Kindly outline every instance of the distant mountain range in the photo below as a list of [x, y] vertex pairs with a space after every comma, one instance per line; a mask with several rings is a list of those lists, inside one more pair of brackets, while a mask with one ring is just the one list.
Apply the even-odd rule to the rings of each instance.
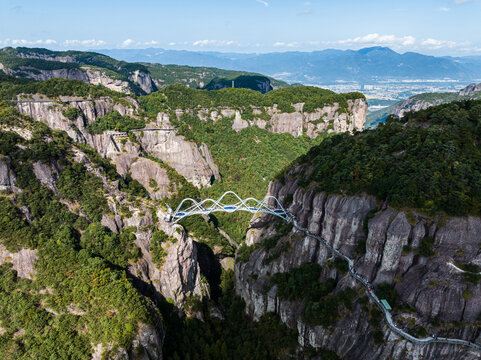
[[203, 52], [155, 49], [124, 49], [100, 50], [99, 52], [124, 61], [187, 65], [192, 66], [207, 66], [263, 73], [290, 82], [299, 82], [310, 84], [324, 84], [339, 81], [355, 81], [363, 83], [389, 80], [422, 79], [451, 79], [472, 81], [481, 78], [481, 57], [435, 57], [412, 52], [401, 54], [385, 47], [372, 47], [359, 50], [336, 50], [332, 49], [310, 52], [291, 52], [256, 54], [225, 53], [217, 52]]

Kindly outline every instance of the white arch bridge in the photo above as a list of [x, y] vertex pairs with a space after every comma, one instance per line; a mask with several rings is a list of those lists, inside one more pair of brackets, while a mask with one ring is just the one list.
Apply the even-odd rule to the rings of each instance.
[[[171, 215], [168, 221], [172, 223], [176, 223], [186, 217], [194, 215], [207, 215], [214, 212], [224, 212], [231, 213], [237, 211], [246, 211], [254, 214], [257, 213], [268, 213], [279, 217], [286, 221], [291, 221], [291, 218], [278, 199], [273, 196], [268, 196], [261, 201], [254, 198], [241, 199], [234, 191], [226, 191], [218, 200], [206, 199], [199, 202], [191, 198], [187, 198], [182, 201]], [[225, 200], [230, 200], [234, 200], [234, 203], [226, 203]], [[186, 208], [184, 207], [190, 203], [190, 207]]]
[[[221, 196], [218, 200], [206, 199], [199, 202], [190, 198], [184, 199], [173, 213], [171, 212], [167, 221], [174, 224], [186, 217], [194, 215], [204, 215], [219, 211], [230, 213], [237, 211], [247, 211], [253, 213], [266, 213], [277, 216], [288, 222], [292, 222], [294, 228], [317, 240], [335, 256], [339, 257], [347, 261], [349, 274], [357, 282], [366, 289], [366, 292], [372, 302], [377, 305], [384, 315], [386, 323], [390, 330], [407, 340], [415, 344], [424, 345], [435, 343], [463, 346], [472, 350], [481, 351], [481, 345], [461, 339], [451, 338], [439, 337], [434, 334], [428, 337], [420, 338], [415, 337], [399, 327], [395, 324], [390, 311], [384, 307], [375, 292], [374, 286], [370, 285], [368, 280], [356, 272], [354, 268], [354, 260], [343, 254], [328, 243], [324, 238], [310, 233], [307, 229], [300, 226], [297, 222], [293, 215], [286, 211], [278, 199], [272, 196], [268, 196], [262, 201], [253, 198], [241, 199], [237, 194], [232, 191], [228, 191]], [[236, 203], [230, 204], [223, 203], [226, 198], [236, 199]], [[183, 209], [184, 204], [191, 203], [190, 207]]]

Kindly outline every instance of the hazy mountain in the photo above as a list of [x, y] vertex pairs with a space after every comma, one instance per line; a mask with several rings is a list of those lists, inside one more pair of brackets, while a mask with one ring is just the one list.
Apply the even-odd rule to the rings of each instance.
[[412, 52], [401, 54], [385, 47], [372, 47], [359, 50], [336, 50], [332, 49], [310, 52], [292, 52], [257, 54], [246, 54], [211, 52], [201, 52], [157, 49], [127, 49], [101, 50], [100, 52], [118, 59], [133, 62], [137, 61], [167, 64], [177, 64], [195, 66], [212, 66], [224, 68], [265, 73], [291, 82], [318, 83], [332, 82], [337, 80], [362, 82], [391, 79], [395, 80], [406, 79], [441, 79], [448, 78], [461, 80], [481, 78], [481, 57], [454, 58], [450, 57], [435, 57]]

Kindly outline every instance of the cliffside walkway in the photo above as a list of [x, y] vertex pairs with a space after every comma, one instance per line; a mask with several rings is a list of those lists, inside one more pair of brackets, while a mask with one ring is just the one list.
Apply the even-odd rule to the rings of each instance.
[[[444, 343], [446, 344], [466, 346], [476, 350], [481, 351], [481, 345], [476, 344], [465, 340], [440, 337], [434, 337], [418, 338], [410, 334], [396, 326], [389, 311], [382, 305], [380, 300], [375, 293], [374, 289], [367, 280], [357, 273], [354, 268], [354, 261], [327, 243], [322, 237], [312, 234], [305, 228], [299, 226], [294, 216], [284, 209], [278, 199], [273, 196], [266, 197], [262, 202], [253, 198], [242, 199], [232, 191], [228, 191], [221, 196], [218, 200], [206, 199], [200, 202], [190, 198], [184, 199], [173, 213], [166, 220], [173, 224], [188, 216], [209, 214], [213, 212], [220, 211], [231, 213], [237, 211], [247, 211], [253, 213], [266, 213], [277, 216], [288, 222], [292, 221], [293, 227], [300, 231], [304, 232], [306, 236], [316, 239], [334, 255], [347, 261], [349, 270], [349, 274], [365, 288], [369, 297], [379, 308], [383, 313], [389, 328], [395, 333], [409, 341], [418, 344]], [[228, 205], [222, 203], [223, 199], [230, 194], [239, 201], [234, 204]], [[184, 203], [193, 203], [189, 208], [182, 210]], [[274, 205], [269, 205], [270, 201]]]

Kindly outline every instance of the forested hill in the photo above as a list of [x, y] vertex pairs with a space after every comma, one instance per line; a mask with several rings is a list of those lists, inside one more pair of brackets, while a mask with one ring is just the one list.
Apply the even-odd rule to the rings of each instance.
[[0, 68], [4, 73], [18, 77], [39, 80], [45, 80], [53, 78], [62, 78], [79, 80], [97, 85], [101, 84], [113, 90], [142, 95], [157, 90], [146, 67], [140, 64], [119, 61], [104, 55], [92, 52], [70, 51], [52, 51], [45, 49], [20, 48], [5, 48], [0, 51]]
[[102, 85], [108, 89], [129, 94], [144, 95], [170, 84], [182, 84], [189, 87], [203, 88], [211, 82], [210, 89], [218, 89], [230, 84], [232, 80], [236, 80], [236, 87], [243, 88], [250, 88], [254, 90], [265, 92], [273, 88], [288, 87], [288, 84], [260, 74], [211, 68], [196, 68], [174, 65], [166, 65], [142, 63], [131, 63], [117, 60], [108, 56], [93, 52], [71, 51], [54, 51], [38, 48], [26, 48], [22, 47], [14, 48], [8, 47], [0, 50], [0, 74], [4, 73], [19, 78], [24, 78], [36, 80], [45, 80], [55, 78], [62, 78], [82, 81], [96, 85]]
[[390, 117], [385, 124], [380, 124], [377, 129], [362, 132], [351, 136], [342, 134], [331, 137], [309, 151], [307, 155], [300, 158], [299, 162], [312, 169], [312, 173], [301, 181], [307, 187], [311, 182], [324, 191], [334, 193], [354, 194], [367, 193], [374, 195], [380, 200], [386, 200], [393, 206], [415, 208], [427, 214], [442, 212], [452, 215], [481, 215], [481, 100], [470, 100], [440, 105], [416, 112], [407, 113], [401, 121]]
[[[160, 88], [168, 85], [177, 84], [181, 84], [191, 88], [203, 88], [209, 83], [215, 79], [223, 79], [227, 81], [230, 81], [240, 76], [262, 76], [261, 74], [249, 72], [230, 70], [221, 69], [213, 67], [196, 67], [180, 65], [169, 65], [142, 63], [143, 65], [147, 66], [156, 85]], [[288, 83], [266, 76], [274, 89], [287, 87], [291, 86]]]

